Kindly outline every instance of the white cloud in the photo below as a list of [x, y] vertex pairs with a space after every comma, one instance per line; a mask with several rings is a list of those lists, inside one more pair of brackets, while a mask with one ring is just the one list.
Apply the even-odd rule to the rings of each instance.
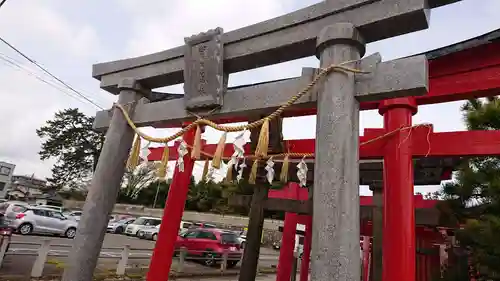
[[[1, 129], [3, 133], [0, 139], [0, 159], [17, 164], [15, 173], [26, 174], [34, 173], [38, 176], [50, 176], [50, 171], [53, 161], [40, 161], [38, 155], [40, 147], [40, 141], [36, 134], [35, 130], [44, 124], [45, 120], [51, 119], [56, 111], [68, 107], [80, 107], [87, 113], [94, 114], [93, 107], [89, 107], [66, 95], [9, 63], [2, 60], [0, 64], [0, 81], [2, 88], [0, 110]], [[49, 65], [48, 69], [54, 69], [71, 61], [76, 65], [84, 63], [98, 48], [98, 38], [92, 26], [88, 24], [76, 24], [72, 22], [60, 11], [55, 10], [48, 2], [20, 0], [6, 3], [0, 11], [0, 35], [6, 40], [42, 65]], [[42, 75], [36, 68], [3, 44], [0, 53], [15, 59], [17, 64], [32, 72]], [[66, 69], [60, 72], [62, 77], [69, 76], [76, 79], [79, 72]], [[51, 79], [45, 76], [47, 80]]]
[[278, 1], [259, 0], [251, 1], [218, 0], [210, 1], [186, 0], [176, 0], [174, 1], [150, 1], [147, 6], [137, 1], [123, 1], [124, 9], [130, 13], [133, 23], [132, 34], [127, 44], [129, 55], [136, 56], [164, 50], [184, 44], [183, 38], [218, 27], [223, 27], [225, 32], [275, 17], [284, 13], [283, 5]]

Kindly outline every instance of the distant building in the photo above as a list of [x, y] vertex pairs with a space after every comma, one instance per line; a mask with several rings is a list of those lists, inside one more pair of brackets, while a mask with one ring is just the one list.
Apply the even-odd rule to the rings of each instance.
[[8, 190], [10, 187], [11, 182], [13, 173], [15, 168], [15, 165], [10, 163], [0, 161], [0, 198], [5, 198]]
[[11, 178], [11, 185], [7, 193], [8, 198], [22, 199], [26, 200], [36, 198], [41, 196], [45, 193], [46, 187], [46, 181], [44, 180], [35, 178], [34, 175], [30, 176], [20, 175], [13, 175]]

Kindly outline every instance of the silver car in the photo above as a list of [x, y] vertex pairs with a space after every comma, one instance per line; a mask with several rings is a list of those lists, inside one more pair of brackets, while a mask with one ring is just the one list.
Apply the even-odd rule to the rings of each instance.
[[67, 218], [60, 212], [50, 209], [37, 207], [23, 206], [16, 206], [5, 214], [6, 225], [7, 224], [19, 233], [23, 235], [28, 235], [33, 233], [48, 234], [54, 234], [64, 236], [71, 239], [75, 238], [78, 222]]
[[144, 230], [139, 231], [142, 232], [142, 236], [141, 234], [137, 235], [140, 237], [139, 238], [156, 241], [157, 240], [160, 227], [160, 225], [157, 225], [156, 227]]
[[122, 234], [125, 230], [128, 225], [136, 220], [135, 218], [126, 218], [121, 220], [115, 221], [110, 221], [108, 224], [107, 228], [107, 232], [118, 234]]

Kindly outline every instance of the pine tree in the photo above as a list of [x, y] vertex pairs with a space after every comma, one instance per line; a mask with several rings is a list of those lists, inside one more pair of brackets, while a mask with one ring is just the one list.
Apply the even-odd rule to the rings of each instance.
[[[451, 225], [462, 225], [461, 229], [456, 231], [456, 236], [461, 248], [469, 253], [471, 261], [479, 275], [478, 280], [500, 280], [500, 240], [497, 235], [500, 234], [500, 158], [496, 157], [470, 158], [463, 163], [456, 175], [456, 180], [443, 186], [441, 195], [445, 200], [440, 207]], [[477, 100], [468, 101], [462, 108], [464, 120], [469, 130], [500, 130], [500, 101], [496, 98], [490, 98], [485, 101]]]

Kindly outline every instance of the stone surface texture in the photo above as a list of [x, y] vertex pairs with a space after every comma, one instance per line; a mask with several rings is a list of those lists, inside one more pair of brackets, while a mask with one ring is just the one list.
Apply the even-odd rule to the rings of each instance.
[[[96, 266], [103, 242], [109, 218], [116, 200], [126, 163], [133, 140], [134, 133], [127, 123], [120, 110], [115, 108], [110, 127], [107, 133], [102, 150], [83, 209], [83, 215], [78, 228], [69, 259], [69, 266], [64, 270], [63, 281], [91, 281]], [[137, 83], [131, 79], [126, 79], [120, 84], [121, 92], [117, 103], [127, 106], [131, 114], [136, 102], [141, 98], [137, 93]]]
[[[362, 68], [373, 73], [356, 75], [356, 97], [361, 101], [367, 101], [384, 98], [389, 96], [396, 97], [414, 95], [423, 95], [427, 93], [428, 85], [428, 76], [427, 61], [424, 55], [380, 63], [374, 67], [362, 62]], [[279, 107], [310, 83], [315, 73], [314, 68], [304, 68], [300, 77], [233, 88], [228, 89], [224, 96], [224, 107], [210, 115], [212, 120], [237, 116], [266, 113]], [[184, 106], [186, 102], [182, 99], [174, 99], [138, 105], [133, 119], [136, 124], [142, 126], [154, 125], [165, 121], [169, 123], [179, 123], [194, 118], [191, 114], [187, 112]], [[293, 107], [314, 107], [317, 101], [317, 92], [314, 88], [311, 93], [305, 95], [295, 103]], [[96, 115], [95, 128], [99, 130], [105, 130], [109, 125], [110, 116], [107, 111], [101, 111]]]
[[[327, 0], [273, 19], [235, 30], [224, 34], [221, 39], [224, 46], [224, 68], [227, 73], [233, 73], [314, 55], [316, 47], [316, 38], [320, 31], [326, 26], [341, 22], [352, 22], [364, 35], [367, 43], [376, 41], [407, 33], [424, 29], [428, 27], [428, 0]], [[183, 51], [183, 46], [161, 52], [140, 57], [93, 65], [93, 76], [101, 81], [101, 87], [115, 94], [119, 93], [115, 87], [122, 77], [135, 77], [144, 85], [150, 88], [157, 88], [184, 82], [183, 71], [184, 66]]]
[[[312, 266], [311, 281], [328, 281], [332, 280], [359, 281], [361, 275], [359, 241], [360, 230], [359, 219], [359, 169], [358, 165], [359, 119], [359, 103], [355, 97], [355, 78], [353, 73], [333, 72], [325, 79], [322, 90], [318, 95], [318, 109], [316, 131], [316, 151], [315, 166], [313, 218]], [[364, 41], [351, 23], [340, 23], [324, 28], [318, 38], [318, 46], [321, 51], [320, 56], [321, 67], [327, 67], [332, 64], [339, 64], [347, 61], [358, 60], [364, 49], [360, 47]], [[357, 63], [351, 63], [350, 67], [356, 67]]]
[[223, 70], [223, 46], [221, 40], [223, 32], [222, 28], [218, 28], [185, 39], [185, 47], [184, 58], [185, 62], [184, 73], [184, 89], [185, 95], [184, 99], [186, 108], [191, 110], [201, 108], [213, 108], [223, 105], [223, 94], [225, 91], [225, 82]]

